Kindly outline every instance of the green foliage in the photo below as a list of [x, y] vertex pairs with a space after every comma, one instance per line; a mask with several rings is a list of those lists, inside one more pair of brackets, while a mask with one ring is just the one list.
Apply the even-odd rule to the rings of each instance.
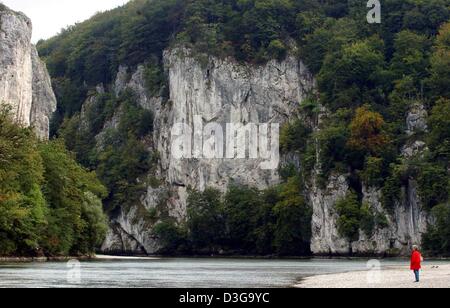
[[[339, 50], [342, 46], [355, 41], [358, 36], [358, 29], [355, 21], [348, 18], [334, 19], [318, 15], [313, 15], [312, 19], [311, 21], [307, 21], [308, 25], [312, 23], [313, 28], [308, 26], [309, 30], [303, 38], [304, 46], [301, 50], [301, 54], [314, 74], [318, 74], [321, 70], [327, 55]], [[300, 14], [305, 17], [305, 14], [317, 14], [313, 12], [305, 12]], [[301, 23], [298, 31], [304, 31]]]
[[385, 229], [389, 227], [389, 221], [386, 215], [381, 213], [377, 213], [375, 216], [375, 225], [376, 225], [378, 229]]
[[203, 193], [194, 191], [189, 195], [187, 208], [188, 216], [187, 224], [192, 244], [195, 250], [200, 250], [207, 248], [209, 252], [215, 252], [224, 237], [225, 228], [224, 211], [220, 192], [212, 189], [208, 189]]
[[310, 255], [310, 249], [312, 209], [305, 199], [301, 190], [302, 184], [299, 177], [292, 177], [285, 184], [281, 186], [279, 194], [279, 201], [274, 208], [274, 213], [277, 219], [274, 236], [274, 245], [278, 255]]
[[423, 244], [424, 248], [428, 253], [436, 255], [446, 256], [450, 256], [450, 206], [448, 202], [446, 204], [442, 204], [435, 207], [432, 212], [433, 215], [437, 222], [429, 228], [428, 232], [424, 235]]
[[410, 177], [410, 170], [409, 166], [402, 164], [392, 164], [390, 167], [390, 176], [386, 180], [382, 189], [382, 202], [383, 206], [388, 212], [392, 213], [395, 207], [400, 201], [403, 195], [402, 191], [402, 187], [408, 186], [408, 181]]
[[261, 194], [257, 190], [238, 186], [232, 186], [229, 190], [225, 198], [225, 212], [227, 224], [229, 231], [229, 246], [233, 249], [239, 249], [243, 251], [248, 251], [254, 248], [254, 237], [253, 232], [256, 227], [256, 221], [258, 209], [263, 202]]
[[101, 200], [105, 195], [105, 189], [96, 178], [95, 174], [87, 171], [77, 164], [70, 153], [64, 148], [63, 141], [59, 140], [43, 143], [39, 143], [30, 129], [23, 128], [13, 123], [8, 110], [2, 107], [0, 111], [0, 247], [0, 255], [29, 255], [34, 256], [44, 254], [50, 255], [87, 254], [94, 252], [106, 235], [106, 219], [103, 213]]
[[448, 200], [450, 187], [450, 178], [446, 167], [441, 166], [431, 163], [425, 163], [420, 165], [417, 180], [419, 191], [420, 198], [426, 208], [431, 209], [435, 206], [439, 204]]
[[183, 228], [177, 225], [172, 221], [164, 221], [157, 224], [154, 228], [154, 233], [158, 236], [159, 242], [162, 246], [160, 253], [165, 254], [170, 254], [185, 253], [187, 248], [187, 231]]
[[344, 198], [339, 200], [335, 205], [337, 213], [339, 216], [337, 223], [338, 231], [340, 234], [351, 242], [358, 240], [359, 236], [360, 225], [361, 215], [360, 204], [355, 193], [351, 192]]
[[[300, 157], [302, 170], [305, 175], [310, 173], [313, 169], [316, 163], [316, 144], [313, 135], [312, 129], [305, 125], [302, 120], [298, 119], [285, 125], [282, 129], [280, 135], [280, 150], [284, 153], [294, 153]], [[311, 101], [308, 101], [302, 106], [302, 110], [310, 119], [314, 119], [317, 111], [315, 102]], [[297, 167], [292, 164], [281, 169], [280, 173], [284, 179], [295, 176], [298, 172], [296, 169]]]
[[428, 136], [428, 141], [436, 159], [448, 163], [450, 160], [450, 118], [449, 114], [450, 106], [450, 99], [440, 99], [436, 104], [432, 110], [431, 114], [429, 118], [428, 123], [430, 128], [430, 132]]
[[168, 88], [167, 81], [167, 77], [165, 74], [164, 69], [160, 63], [156, 60], [150, 61], [147, 65], [145, 69], [145, 73], [146, 87], [152, 96], [164, 95], [164, 91]]
[[43, 162], [38, 150], [38, 143], [30, 129], [25, 129], [13, 123], [9, 113], [9, 109], [0, 104], [0, 239], [0, 255], [21, 254], [33, 254], [38, 252], [40, 248], [40, 234], [46, 226], [46, 217], [47, 205], [42, 194], [41, 187], [43, 180]]
[[[132, 68], [151, 59], [161, 59], [163, 50], [168, 47], [174, 30], [179, 28], [186, 5], [186, 1], [178, 0], [150, 1], [137, 0], [113, 10], [97, 14], [89, 20], [63, 30], [59, 35], [46, 41], [40, 41], [38, 45], [39, 53], [46, 61], [53, 83], [58, 101], [58, 108], [55, 119], [57, 127], [65, 117], [70, 117], [81, 110], [81, 105], [87, 94], [87, 90], [100, 84], [108, 84], [112, 82], [120, 64], [127, 65]], [[55, 127], [52, 132], [57, 132]]]
[[342, 171], [343, 164], [347, 161], [349, 153], [347, 146], [348, 141], [349, 131], [345, 125], [345, 121], [340, 115], [336, 115], [336, 120], [328, 126], [323, 128], [317, 135], [317, 138], [320, 150], [319, 157], [322, 175], [326, 180], [330, 173], [334, 170]]
[[344, 237], [350, 242], [357, 241], [359, 238], [359, 233], [361, 229], [369, 239], [375, 231], [389, 227], [388, 226], [388, 221], [385, 214], [377, 213], [366, 203], [361, 204], [357, 196], [354, 192], [349, 192], [345, 198], [343, 198], [336, 203], [336, 211], [339, 217], [337, 221], [337, 225], [339, 234]]
[[78, 252], [85, 253], [93, 252], [97, 248], [101, 246], [106, 236], [108, 229], [108, 223], [107, 218], [103, 211], [103, 206], [101, 198], [97, 196], [93, 193], [88, 191], [84, 195], [85, 199], [82, 204], [81, 213], [82, 222], [80, 234], [78, 238]]
[[444, 97], [448, 99], [450, 96], [450, 91], [448, 85], [450, 81], [450, 23], [446, 22], [441, 28], [435, 44], [435, 50], [431, 57], [431, 75], [429, 81], [430, 86], [432, 90], [431, 95], [436, 98]]
[[45, 250], [54, 255], [83, 254], [93, 251], [106, 234], [106, 219], [102, 211], [101, 199], [106, 196], [106, 190], [96, 177], [95, 173], [89, 172], [77, 164], [71, 155], [65, 148], [62, 139], [40, 145], [40, 150], [43, 160], [45, 181], [43, 187], [44, 196], [48, 203], [50, 210], [48, 218], [49, 223], [46, 235]]
[[389, 227], [389, 222], [385, 214], [380, 213], [376, 213], [366, 202], [361, 206], [360, 213], [360, 227], [367, 237], [369, 238], [373, 235], [376, 230], [381, 230]]
[[271, 41], [268, 47], [268, 53], [270, 58], [274, 58], [279, 60], [283, 60], [286, 56], [288, 51], [286, 46], [285, 45], [281, 40], [277, 39], [272, 41]]
[[430, 45], [426, 36], [417, 34], [409, 30], [404, 30], [397, 34], [394, 43], [395, 52], [391, 64], [391, 69], [396, 79], [404, 78], [405, 75], [413, 77], [415, 81], [419, 81], [427, 76], [427, 68], [429, 64], [427, 54], [430, 48]]
[[[81, 118], [80, 114], [65, 120], [60, 130], [60, 134], [66, 141], [67, 147], [77, 153], [77, 159], [84, 165], [95, 170], [104, 185], [108, 188], [109, 194], [105, 202], [107, 211], [112, 212], [119, 207], [132, 205], [138, 202], [141, 194], [146, 188], [145, 176], [149, 173], [154, 162], [152, 157], [142, 140], [153, 131], [153, 114], [137, 105], [135, 98], [131, 93], [126, 92], [117, 98], [108, 93], [94, 96], [84, 110], [83, 117], [84, 125], [81, 125]], [[107, 121], [118, 121], [116, 127], [103, 131]], [[97, 147], [97, 135], [102, 132], [102, 147]]]
[[365, 102], [376, 103], [380, 98], [378, 92], [374, 91], [374, 85], [382, 83], [382, 75], [385, 64], [384, 56], [379, 46], [384, 43], [378, 39], [359, 41], [345, 46], [337, 52], [328, 54], [325, 58], [322, 68], [318, 76], [319, 87], [322, 91], [323, 95], [323, 102], [333, 110], [340, 108], [359, 107]]
[[280, 136], [280, 147], [283, 152], [298, 151], [303, 152], [306, 148], [308, 139], [309, 139], [311, 134], [311, 130], [307, 127], [299, 120], [292, 123], [289, 123], [283, 127]]
[[364, 170], [362, 173], [362, 178], [365, 183], [370, 186], [374, 186], [378, 187], [381, 186], [384, 181], [383, 174], [383, 160], [382, 158], [372, 157], [367, 157], [365, 164]]
[[386, 181], [383, 188], [383, 204], [386, 209], [391, 211], [395, 206], [404, 197], [404, 193], [401, 188], [408, 189], [412, 179], [417, 182], [418, 193], [424, 207], [429, 210], [448, 199], [450, 183], [447, 169], [442, 165], [432, 161], [429, 161], [429, 157], [421, 157], [414, 160], [405, 160], [400, 164], [391, 166], [391, 175]]
[[185, 224], [177, 225], [172, 221], [164, 221], [156, 226], [155, 232], [159, 237], [163, 246], [161, 253], [168, 253], [175, 254], [179, 253], [212, 254], [222, 253], [246, 255], [268, 255], [272, 254], [297, 256], [310, 254], [311, 221], [312, 211], [302, 195], [299, 177], [292, 177], [285, 184], [265, 191], [259, 191], [250, 187], [232, 185], [222, 200], [220, 191], [208, 188], [203, 192], [191, 191], [188, 200], [188, 216]]

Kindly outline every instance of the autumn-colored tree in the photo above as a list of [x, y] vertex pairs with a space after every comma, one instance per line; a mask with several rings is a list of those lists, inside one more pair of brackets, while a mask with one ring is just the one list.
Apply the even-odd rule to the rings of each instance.
[[348, 145], [352, 150], [369, 152], [372, 156], [377, 156], [385, 145], [389, 142], [389, 139], [383, 130], [385, 123], [382, 115], [376, 112], [371, 111], [366, 105], [357, 109], [355, 116], [350, 125], [351, 136], [348, 142]]

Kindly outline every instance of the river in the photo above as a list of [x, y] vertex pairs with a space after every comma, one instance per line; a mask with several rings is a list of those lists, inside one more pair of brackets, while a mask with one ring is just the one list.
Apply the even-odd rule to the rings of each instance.
[[[101, 288], [105, 287], [120, 288], [143, 287], [182, 288], [186, 287], [199, 288], [278, 288], [291, 287], [303, 277], [322, 274], [335, 273], [362, 270], [367, 269], [367, 260], [330, 260], [326, 259], [296, 260], [233, 259], [185, 258], [162, 258], [160, 259], [122, 259], [102, 260], [77, 263], [70, 265], [64, 262], [30, 263], [0, 263], [0, 287], [86, 287]], [[382, 267], [389, 266], [407, 265], [407, 261], [401, 260], [386, 260], [381, 262]]]

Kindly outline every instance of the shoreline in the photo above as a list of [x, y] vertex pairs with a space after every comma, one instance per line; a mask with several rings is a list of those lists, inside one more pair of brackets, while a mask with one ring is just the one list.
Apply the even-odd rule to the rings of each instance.
[[294, 288], [311, 289], [321, 288], [322, 289], [342, 289], [351, 288], [356, 289], [369, 288], [378, 289], [401, 288], [450, 288], [450, 264], [424, 265], [421, 271], [421, 283], [414, 283], [414, 276], [408, 265], [402, 266], [389, 266], [379, 271], [363, 270], [333, 274], [315, 275], [303, 278], [299, 282], [293, 286]]
[[[354, 256], [293, 256], [287, 257], [265, 256], [244, 256], [240, 255], [230, 256], [231, 255], [225, 256], [221, 255], [205, 256], [194, 255], [188, 256], [175, 256], [153, 255], [146, 256], [144, 255], [114, 255], [94, 254], [96, 255], [82, 256], [68, 256], [46, 257], [4, 257], [0, 256], [0, 263], [30, 263], [35, 262], [39, 263], [48, 262], [66, 262], [70, 260], [89, 261], [128, 260], [157, 260], [165, 258], [170, 259], [174, 259], [178, 258], [183, 259], [225, 259], [264, 260], [349, 260], [347, 261], [369, 260], [373, 259], [382, 261], [383, 260], [404, 260], [406, 263], [410, 258], [401, 256], [393, 257], [380, 257], [374, 256], [370, 257]], [[444, 257], [438, 257], [434, 258], [427, 258], [427, 262], [440, 261], [448, 261], [450, 265], [450, 258]]]
[[66, 262], [72, 260], [81, 260], [79, 261], [86, 260], [84, 261], [96, 260], [96, 256], [80, 256], [74, 257], [66, 256], [63, 256], [59, 257], [0, 257], [0, 263], [31, 263], [60, 262]]
[[117, 260], [115, 261], [128, 260], [139, 260], [143, 261], [148, 260], [156, 260], [161, 258], [155, 257], [149, 257], [127, 256], [100, 255], [94, 255], [92, 256], [72, 256], [50, 257], [0, 257], [0, 263], [35, 263], [58, 262], [67, 262], [71, 260], [86, 261], [112, 261]]

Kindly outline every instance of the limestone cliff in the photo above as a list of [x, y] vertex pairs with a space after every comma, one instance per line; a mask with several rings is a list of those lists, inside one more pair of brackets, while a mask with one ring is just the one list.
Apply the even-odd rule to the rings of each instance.
[[[136, 93], [142, 107], [150, 109], [157, 115], [154, 125], [154, 148], [160, 155], [159, 176], [165, 184], [157, 188], [149, 187], [147, 194], [142, 199], [142, 205], [147, 210], [154, 208], [164, 199], [171, 215], [179, 220], [185, 217], [188, 188], [201, 190], [207, 187], [213, 187], [224, 191], [231, 181], [264, 189], [279, 183], [278, 170], [263, 170], [259, 167], [262, 159], [175, 159], [171, 154], [171, 147], [173, 140], [171, 133], [173, 125], [177, 123], [185, 123], [190, 127], [194, 127], [195, 116], [201, 116], [201, 124], [205, 126], [212, 122], [220, 124], [225, 129], [227, 123], [243, 124], [254, 123], [285, 123], [296, 114], [299, 105], [314, 87], [314, 80], [302, 62], [290, 55], [281, 63], [275, 60], [261, 66], [246, 65], [238, 63], [231, 59], [220, 59], [213, 57], [200, 58], [187, 49], [177, 48], [164, 52], [164, 61], [169, 80], [170, 96], [168, 102], [160, 98], [149, 97], [146, 93], [142, 66], [129, 76], [125, 67], [120, 67], [115, 84], [116, 95], [125, 89], [131, 89]], [[107, 251], [134, 251], [152, 253], [157, 247], [155, 240], [138, 214], [138, 209], [132, 209], [125, 213], [120, 213], [112, 222], [112, 227], [102, 250]]]
[[[122, 66], [119, 70], [111, 91], [118, 95], [127, 89], [134, 91], [141, 107], [155, 112], [153, 140], [149, 146], [149, 151], [157, 151], [160, 156], [157, 175], [163, 184], [157, 187], [149, 186], [146, 194], [142, 196], [141, 203], [127, 209], [122, 209], [112, 217], [110, 231], [102, 248], [103, 252], [154, 253], [159, 249], [158, 241], [152, 232], [153, 223], [146, 220], [143, 214], [162, 206], [176, 219], [181, 220], [186, 216], [187, 191], [190, 187], [201, 190], [208, 186], [224, 191], [230, 182], [245, 184], [264, 189], [280, 182], [278, 170], [263, 170], [259, 168], [260, 160], [224, 159], [175, 159], [171, 153], [171, 145], [173, 141], [172, 128], [175, 123], [183, 123], [194, 128], [196, 115], [200, 115], [203, 126], [213, 122], [223, 125], [230, 122], [243, 124], [252, 123], [284, 123], [298, 117], [298, 107], [315, 86], [314, 79], [300, 60], [290, 55], [282, 63], [274, 60], [260, 66], [238, 63], [231, 59], [219, 59], [211, 56], [197, 55], [188, 49], [176, 48], [164, 52], [164, 64], [168, 76], [169, 100], [150, 96], [145, 86], [144, 65], [132, 71]], [[381, 191], [373, 187], [363, 187], [361, 192], [364, 203], [368, 204], [372, 211], [386, 218], [388, 227], [376, 230], [370, 238], [362, 230], [357, 241], [350, 243], [338, 233], [337, 224], [336, 201], [345, 196], [350, 189], [347, 174], [333, 174], [324, 187], [318, 185], [315, 176], [306, 180], [308, 188], [307, 196], [313, 210], [311, 250], [316, 255], [346, 255], [350, 253], [363, 255], [384, 254], [400, 255], [408, 252], [411, 244], [421, 242], [421, 237], [428, 225], [428, 215], [422, 208], [416, 185], [412, 179], [404, 188], [400, 200], [392, 212], [386, 212], [381, 203]], [[407, 118], [408, 131], [426, 130], [423, 108], [415, 106]], [[423, 142], [417, 140], [403, 150], [405, 157], [418, 154], [423, 148]], [[117, 115], [105, 125], [105, 129], [117, 125]], [[289, 155], [281, 160], [293, 162], [295, 155]]]
[[[419, 196], [417, 184], [412, 178], [407, 180], [407, 184], [402, 187], [399, 199], [392, 211], [387, 211], [382, 204], [382, 192], [379, 188], [363, 186], [361, 191], [362, 197], [362, 202], [368, 205], [372, 212], [386, 218], [387, 228], [376, 228], [373, 235], [369, 237], [361, 230], [357, 241], [350, 243], [339, 234], [337, 226], [338, 217], [335, 207], [337, 200], [345, 197], [350, 188], [346, 175], [332, 175], [329, 180], [326, 188], [319, 188], [314, 178], [310, 189], [309, 195], [313, 210], [312, 227], [311, 250], [315, 255], [347, 255], [351, 253], [358, 255], [387, 255], [396, 256], [409, 254], [412, 245], [420, 245], [422, 241], [422, 235], [426, 232], [431, 219], [429, 213], [424, 209]], [[427, 130], [426, 119], [427, 114], [423, 106], [414, 105], [406, 117], [407, 134], [410, 135]], [[426, 148], [425, 142], [419, 140], [413, 140], [402, 149], [402, 158], [407, 159], [417, 155], [421, 155]]]
[[336, 201], [344, 197], [350, 188], [344, 175], [332, 177], [326, 189], [321, 189], [314, 186], [310, 193], [310, 198], [313, 209], [311, 249], [315, 255], [347, 255], [351, 253], [357, 255], [409, 255], [411, 245], [422, 243], [422, 235], [426, 232], [429, 220], [428, 214], [422, 207], [417, 191], [416, 183], [412, 180], [403, 188], [401, 200], [396, 206], [392, 214], [387, 212], [383, 207], [381, 201], [381, 191], [372, 187], [363, 187], [363, 202], [369, 205], [372, 211], [386, 217], [388, 227], [383, 229], [376, 229], [373, 235], [369, 237], [361, 230], [358, 241], [350, 243], [339, 234], [337, 226], [338, 216], [335, 209]]
[[44, 64], [39, 58], [35, 47], [31, 42], [32, 27], [31, 22], [26, 16], [20, 13], [14, 12], [3, 6], [0, 10], [0, 102], [10, 105], [16, 120], [24, 126], [34, 126], [37, 134], [42, 138], [48, 138], [49, 122], [51, 115], [56, 109], [56, 99], [52, 90], [50, 78]]

